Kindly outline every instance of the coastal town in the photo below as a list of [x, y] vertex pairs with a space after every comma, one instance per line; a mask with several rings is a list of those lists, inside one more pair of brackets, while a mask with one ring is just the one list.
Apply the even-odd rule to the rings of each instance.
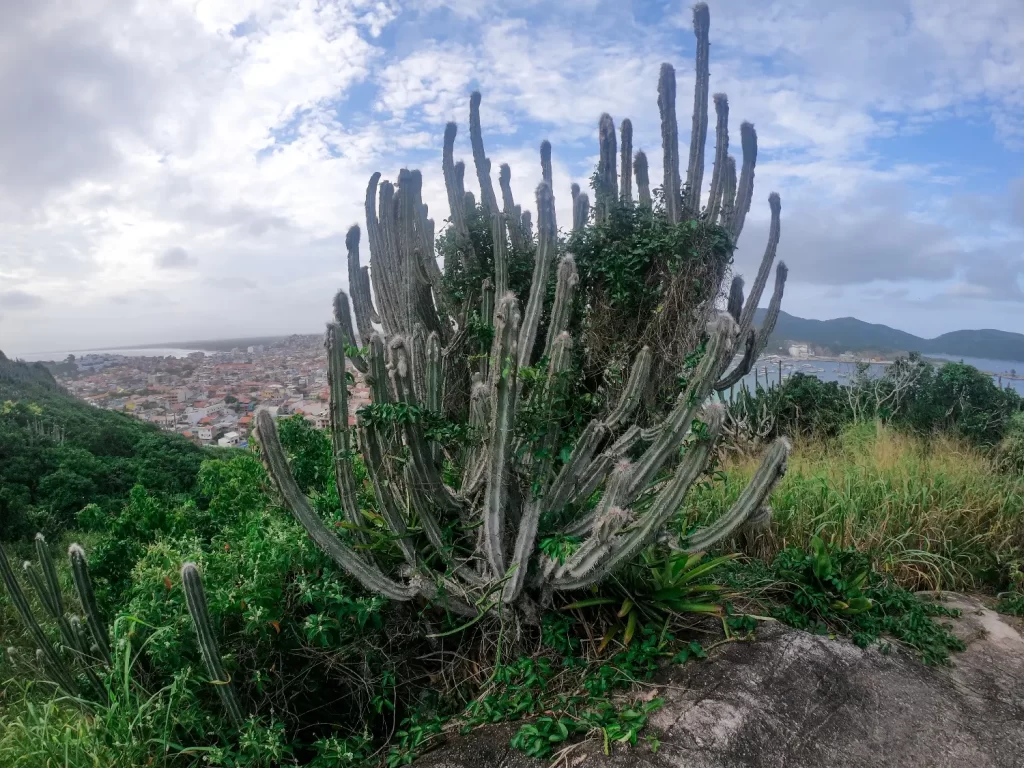
[[[262, 345], [212, 352], [195, 351], [183, 357], [110, 354], [90, 354], [49, 365], [60, 382], [77, 397], [97, 407], [119, 411], [185, 437], [203, 446], [247, 447], [256, 408], [267, 408], [276, 416], [300, 415], [318, 428], [325, 428], [329, 420], [329, 388], [327, 378], [327, 361], [322, 335], [294, 335]], [[359, 373], [349, 366], [355, 382], [350, 386], [349, 419], [353, 424], [356, 410], [369, 402], [368, 390]]]

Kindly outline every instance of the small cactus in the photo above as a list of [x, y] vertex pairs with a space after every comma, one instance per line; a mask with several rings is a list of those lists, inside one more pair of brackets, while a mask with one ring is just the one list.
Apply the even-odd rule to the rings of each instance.
[[187, 563], [183, 565], [181, 573], [188, 609], [196, 629], [200, 649], [211, 681], [215, 686], [232, 724], [239, 729], [245, 721], [231, 680], [224, 667], [210, 617], [206, 597], [198, 567], [193, 563]]
[[85, 551], [79, 544], [73, 543], [69, 548], [68, 552], [71, 565], [73, 578], [79, 598], [86, 615], [89, 630], [97, 647], [101, 659], [106, 666], [110, 665], [111, 657], [106, 625], [102, 622], [94, 594]]

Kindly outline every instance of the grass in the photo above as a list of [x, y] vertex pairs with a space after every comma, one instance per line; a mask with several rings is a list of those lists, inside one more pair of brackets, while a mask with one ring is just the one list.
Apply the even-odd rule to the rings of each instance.
[[[999, 472], [985, 455], [950, 438], [938, 436], [925, 441], [874, 423], [850, 428], [834, 442], [796, 444], [786, 476], [772, 496], [773, 530], [758, 541], [752, 552], [767, 562], [786, 547], [808, 548], [815, 534], [838, 549], [851, 547], [869, 555], [874, 569], [893, 576], [898, 584], [911, 590], [1005, 589], [1007, 574], [1024, 552], [1024, 476]], [[680, 526], [685, 528], [713, 518], [737, 497], [757, 465], [754, 459], [724, 466], [725, 476], [690, 493]]]

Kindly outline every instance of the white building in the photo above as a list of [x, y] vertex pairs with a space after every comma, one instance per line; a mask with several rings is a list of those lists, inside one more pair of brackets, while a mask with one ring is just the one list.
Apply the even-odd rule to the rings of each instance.
[[809, 348], [807, 344], [794, 344], [788, 347], [789, 356], [798, 359], [808, 359], [810, 356]]
[[227, 433], [217, 441], [218, 447], [237, 447], [241, 441], [239, 433], [233, 431]]

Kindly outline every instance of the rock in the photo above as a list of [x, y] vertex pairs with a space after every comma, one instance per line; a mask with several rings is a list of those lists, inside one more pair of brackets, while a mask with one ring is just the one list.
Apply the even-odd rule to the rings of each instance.
[[[652, 716], [650, 730], [661, 742], [656, 754], [645, 745], [615, 749], [611, 756], [603, 755], [598, 740], [590, 740], [562, 757], [565, 768], [712, 768], [829, 766], [834, 768], [921, 767], [1019, 768], [1024, 765], [1024, 639], [1008, 622], [973, 598], [947, 595], [946, 605], [964, 611], [953, 623], [956, 634], [967, 643], [966, 651], [954, 655], [952, 667], [926, 667], [908, 653], [897, 649], [887, 654], [772, 624], [760, 626], [756, 642], [720, 645], [706, 661], [668, 668], [655, 683], [666, 705]], [[531, 760], [508, 746], [515, 725], [482, 729], [451, 741], [417, 761], [419, 768], [534, 768], [551, 763]]]

